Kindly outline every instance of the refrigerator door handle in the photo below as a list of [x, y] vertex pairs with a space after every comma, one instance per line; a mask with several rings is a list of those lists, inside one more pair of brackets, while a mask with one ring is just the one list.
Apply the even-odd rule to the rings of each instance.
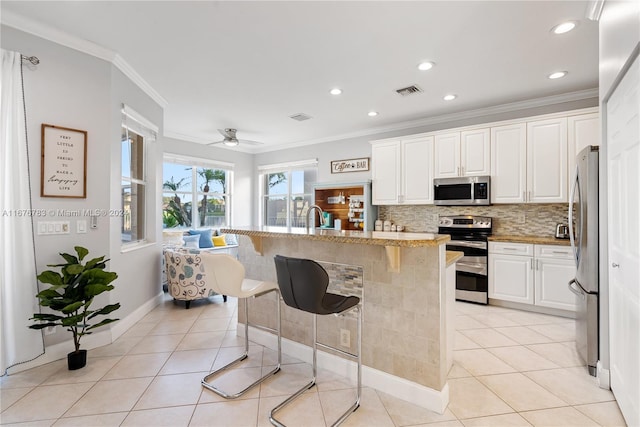
[[570, 241], [571, 248], [572, 248], [576, 265], [578, 265], [578, 255], [574, 233], [574, 229], [573, 225], [574, 221], [573, 214], [573, 209], [575, 201], [575, 195], [578, 183], [578, 167], [576, 166], [572, 183], [571, 191], [569, 196], [568, 211], [568, 225]]
[[583, 300], [587, 299], [585, 294], [579, 287], [576, 283], [575, 279], [573, 279], [568, 282], [568, 287], [570, 291], [579, 297]]

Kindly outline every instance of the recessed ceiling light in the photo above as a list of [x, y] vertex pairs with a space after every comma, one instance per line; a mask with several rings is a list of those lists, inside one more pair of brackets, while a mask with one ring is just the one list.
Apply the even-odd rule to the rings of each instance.
[[451, 94], [447, 94], [449, 95], [446, 95], [442, 98], [446, 101], [449, 101], [453, 100], [457, 98], [457, 95]]
[[331, 89], [330, 94], [335, 95], [340, 95], [342, 92], [342, 90], [338, 88], [333, 88], [335, 89]]
[[430, 62], [426, 61], [428, 62], [423, 62], [418, 65], [417, 68], [422, 71], [430, 70], [435, 64], [432, 62]]
[[572, 30], [576, 27], [577, 23], [574, 21], [568, 21], [557, 25], [552, 28], [551, 31], [555, 34], [563, 34], [568, 32]]
[[565, 71], [557, 71], [559, 72], [555, 72], [549, 75], [548, 76], [549, 79], [556, 79], [561, 78], [567, 75], [567, 72]]
[[368, 111], [368, 116], [370, 117], [374, 117], [378, 115], [378, 112], [374, 111], [370, 111], [369, 113]]

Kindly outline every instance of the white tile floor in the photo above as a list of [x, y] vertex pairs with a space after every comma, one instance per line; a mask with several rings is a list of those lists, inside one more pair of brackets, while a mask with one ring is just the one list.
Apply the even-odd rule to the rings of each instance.
[[[310, 366], [285, 356], [282, 371], [240, 399], [228, 401], [201, 387], [200, 381], [208, 372], [241, 352], [242, 340], [236, 337], [236, 299], [223, 303], [220, 296], [194, 303], [189, 311], [169, 298], [112, 344], [89, 352], [88, 366], [78, 371], [68, 371], [64, 359], [0, 379], [1, 404], [0, 425], [39, 426], [269, 426], [268, 411], [305, 383], [310, 373]], [[573, 320], [489, 306], [457, 303], [455, 364], [450, 373], [450, 405], [442, 415], [421, 408], [374, 389], [364, 388], [361, 407], [345, 422], [346, 426], [624, 426], [624, 422], [611, 392], [600, 389], [582, 366], [574, 348], [574, 324]], [[282, 420], [290, 426], [328, 426], [350, 405], [354, 395], [353, 387], [331, 373], [320, 371], [318, 386], [308, 391], [295, 405], [282, 412]], [[275, 363], [275, 352], [252, 345], [249, 361], [231, 375], [215, 381], [219, 387], [237, 390]]]

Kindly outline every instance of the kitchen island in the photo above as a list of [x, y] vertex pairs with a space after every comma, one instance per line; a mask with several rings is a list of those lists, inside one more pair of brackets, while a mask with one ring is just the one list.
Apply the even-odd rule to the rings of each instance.
[[[330, 291], [360, 296], [363, 306], [363, 336], [362, 340], [363, 384], [378, 389], [427, 408], [442, 413], [448, 403], [447, 375], [452, 363], [455, 278], [455, 262], [459, 254], [446, 254], [445, 246], [450, 236], [425, 233], [346, 231], [319, 229], [309, 231], [279, 227], [241, 227], [220, 230], [239, 235], [239, 258], [246, 270], [246, 278], [276, 281], [274, 255], [280, 255], [312, 259], [319, 262], [330, 275]], [[282, 305], [283, 352], [306, 361], [310, 361], [311, 329], [311, 315]], [[321, 342], [354, 353], [356, 338], [355, 319], [351, 317], [318, 316], [318, 337]], [[251, 322], [270, 327], [275, 327], [275, 296], [269, 294], [249, 301]], [[355, 379], [354, 365], [336, 356], [320, 352], [319, 366]], [[251, 331], [251, 339], [272, 348], [276, 345], [274, 337], [257, 329]], [[238, 310], [238, 322], [244, 324], [243, 310]]]

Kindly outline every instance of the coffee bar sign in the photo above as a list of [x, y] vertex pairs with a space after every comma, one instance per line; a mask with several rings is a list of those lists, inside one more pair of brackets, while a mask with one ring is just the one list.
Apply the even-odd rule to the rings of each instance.
[[53, 197], [86, 198], [86, 163], [87, 131], [78, 130], [46, 124], [42, 124], [41, 179], [41, 197]]
[[352, 172], [369, 171], [369, 158], [364, 158], [343, 160], [331, 161], [331, 173], [341, 173]]

